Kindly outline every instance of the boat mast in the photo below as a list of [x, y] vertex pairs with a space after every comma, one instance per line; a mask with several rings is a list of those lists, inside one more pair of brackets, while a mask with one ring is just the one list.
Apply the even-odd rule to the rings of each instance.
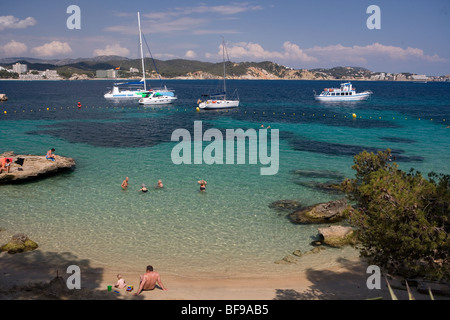
[[145, 67], [143, 51], [142, 33], [141, 29], [140, 12], [138, 12], [138, 19], [139, 33], [140, 47], [142, 64], [144, 88], [145, 91], [147, 91], [146, 82]]
[[224, 100], [226, 100], [226, 71], [225, 54], [225, 41], [223, 36], [222, 35], [223, 44], [222, 42], [223, 56], [223, 60], [224, 76]]

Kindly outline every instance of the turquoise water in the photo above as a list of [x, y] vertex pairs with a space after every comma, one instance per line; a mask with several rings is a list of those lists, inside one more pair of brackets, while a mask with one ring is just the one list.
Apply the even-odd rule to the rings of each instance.
[[[168, 81], [168, 86], [175, 89], [180, 100], [170, 107], [142, 107], [134, 103], [112, 103], [103, 99], [103, 93], [111, 83], [102, 81], [58, 82], [35, 82], [1, 81], [0, 92], [8, 94], [9, 101], [0, 105], [0, 152], [12, 150], [19, 154], [45, 154], [49, 148], [55, 148], [57, 154], [74, 158], [78, 164], [73, 172], [26, 184], [1, 186], [0, 238], [4, 243], [13, 233], [24, 232], [38, 243], [44, 252], [71, 252], [80, 259], [119, 270], [123, 268], [141, 270], [150, 263], [166, 273], [181, 275], [185, 272], [226, 276], [283, 272], [330, 264], [339, 256], [358, 256], [353, 249], [330, 249], [289, 266], [273, 264], [296, 249], [304, 251], [311, 249], [310, 242], [316, 237], [318, 225], [293, 225], [284, 213], [268, 208], [271, 202], [283, 199], [297, 200], [306, 206], [343, 197], [312, 188], [310, 183], [327, 182], [330, 178], [314, 178], [293, 174], [294, 170], [327, 170], [346, 177], [352, 177], [353, 155], [365, 149], [374, 150], [392, 148], [401, 169], [408, 170], [412, 167], [423, 172], [450, 173], [450, 129], [446, 127], [450, 120], [450, 83], [411, 83], [355, 82], [358, 91], [371, 90], [375, 93], [370, 101], [344, 104], [321, 104], [314, 101], [312, 92], [327, 87], [339, 86], [339, 82], [322, 81], [230, 81], [229, 87], [238, 88], [242, 104], [238, 110], [195, 112], [195, 102], [204, 91], [217, 85], [212, 81]], [[186, 129], [193, 133], [194, 121], [202, 121], [204, 129], [259, 129], [262, 123], [280, 131], [279, 172], [271, 176], [260, 176], [261, 164], [229, 165], [174, 165], [170, 154], [177, 143], [170, 140], [174, 129]], [[160, 178], [166, 187], [161, 190], [152, 189], [146, 195], [138, 191], [143, 183], [151, 187], [155, 185]], [[205, 179], [208, 183], [206, 193], [199, 193], [198, 179]], [[125, 176], [130, 178], [130, 188], [124, 192], [120, 186]], [[84, 106], [79, 110], [76, 106], [79, 100]]]

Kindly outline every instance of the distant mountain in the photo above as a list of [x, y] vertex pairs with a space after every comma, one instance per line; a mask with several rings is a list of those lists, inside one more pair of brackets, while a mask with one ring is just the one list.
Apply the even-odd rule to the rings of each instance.
[[[375, 73], [365, 68], [357, 67], [343, 67], [307, 69], [292, 69], [267, 60], [262, 62], [242, 62], [238, 63], [226, 62], [227, 77], [234, 79], [268, 79], [311, 80], [413, 80], [412, 74], [405, 73], [400, 76], [382, 73]], [[130, 68], [141, 70], [141, 60], [117, 56], [100, 56], [92, 58], [59, 59], [48, 60], [22, 57], [0, 59], [0, 66], [11, 69], [16, 62], [28, 64], [28, 70], [44, 71], [48, 69], [57, 71], [59, 75], [67, 79], [75, 75], [81, 75], [88, 78], [95, 78], [97, 70], [120, 69], [119, 77], [123, 78], [140, 77], [140, 73], [131, 73]], [[173, 79], [211, 79], [223, 77], [223, 63], [200, 62], [195, 60], [175, 59], [167, 61], [145, 58], [146, 71], [149, 77], [159, 74], [164, 78]]]

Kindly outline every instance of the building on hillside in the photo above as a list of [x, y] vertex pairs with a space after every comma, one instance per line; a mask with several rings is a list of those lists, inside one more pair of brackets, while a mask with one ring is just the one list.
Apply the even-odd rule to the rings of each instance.
[[96, 73], [96, 77], [99, 78], [118, 78], [118, 70], [112, 69], [108, 70], [97, 70]]
[[13, 65], [13, 70], [14, 72], [20, 74], [18, 75], [27, 73], [28, 69], [26, 64], [17, 63]]

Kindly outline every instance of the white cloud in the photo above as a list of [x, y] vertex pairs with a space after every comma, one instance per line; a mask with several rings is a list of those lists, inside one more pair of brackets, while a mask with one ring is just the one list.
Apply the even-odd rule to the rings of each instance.
[[189, 59], [192, 59], [197, 57], [197, 55], [193, 50], [189, 50], [185, 53], [185, 57]]
[[368, 63], [371, 59], [386, 59], [390, 61], [403, 61], [420, 60], [428, 62], [446, 62], [447, 60], [440, 57], [436, 54], [432, 56], [425, 54], [422, 49], [414, 48], [409, 47], [405, 49], [400, 47], [385, 45], [378, 43], [364, 46], [356, 46], [346, 47], [340, 44], [321, 47], [316, 46], [305, 50], [310, 55], [333, 62], [343, 62], [364, 64]]
[[6, 29], [21, 29], [36, 25], [36, 23], [37, 23], [35, 19], [31, 17], [27, 17], [26, 19], [22, 20], [19, 19], [13, 16], [0, 16], [0, 31], [2, 31]]
[[53, 41], [50, 43], [48, 43], [38, 47], [32, 48], [31, 52], [38, 56], [43, 57], [49, 57], [61, 54], [68, 54], [72, 52], [72, 50], [70, 46], [67, 42]]
[[158, 12], [154, 12], [143, 15], [146, 17], [152, 19], [156, 19], [161, 20], [166, 19], [170, 17], [175, 17], [185, 15], [196, 15], [200, 14], [204, 15], [210, 13], [228, 16], [250, 11], [262, 10], [262, 6], [252, 5], [245, 3], [235, 3], [230, 5], [225, 5], [213, 6], [201, 5], [193, 7], [180, 7], [174, 8], [170, 11]]
[[[197, 6], [171, 8], [171, 10], [163, 11], [154, 11], [150, 9], [150, 13], [142, 14], [142, 29], [145, 34], [148, 33], [167, 34], [184, 32], [192, 34], [201, 35], [212, 33], [222, 34], [237, 33], [237, 31], [231, 30], [212, 30], [211, 25], [220, 26], [217, 21], [224, 18], [229, 19], [240, 13], [251, 11], [262, 10], [262, 6], [252, 5], [245, 3], [236, 3], [228, 5], [209, 6], [204, 4]], [[137, 27], [134, 23], [131, 25], [117, 25], [105, 28], [105, 31], [115, 32], [117, 33], [133, 35], [138, 33]], [[127, 14], [119, 13], [115, 16], [128, 16]]]
[[[259, 44], [250, 42], [242, 42], [230, 45], [226, 48], [230, 59], [245, 59], [262, 61], [260, 60], [272, 60], [295, 61], [306, 63], [319, 61], [316, 58], [305, 53], [299, 46], [288, 41], [283, 44], [283, 51], [268, 51]], [[206, 53], [206, 58], [217, 58], [222, 57], [222, 45], [220, 45], [219, 53], [215, 54]]]
[[103, 56], [114, 55], [127, 57], [130, 53], [129, 49], [121, 47], [119, 44], [115, 44], [111, 45], [107, 45], [104, 49], [98, 49], [94, 50], [94, 55], [97, 56]]
[[[298, 45], [290, 41], [284, 42], [282, 50], [276, 51], [271, 51], [267, 50], [261, 45], [257, 43], [247, 42], [243, 42], [227, 45], [228, 54], [231, 60], [244, 60], [257, 61], [270, 60], [276, 62], [296, 64], [299, 67], [313, 66], [320, 67], [331, 64], [338, 65], [367, 66], [380, 61], [387, 63], [414, 62], [422, 61], [431, 63], [442, 62], [448, 62], [448, 60], [435, 55], [427, 55], [422, 49], [409, 47], [405, 49], [400, 47], [385, 45], [378, 43], [362, 46], [344, 46], [340, 44], [321, 47], [317, 46], [311, 48], [303, 49]], [[222, 46], [220, 46], [219, 52], [214, 54], [206, 53], [205, 57], [209, 59], [214, 59], [218, 60], [222, 58]]]
[[3, 46], [0, 46], [0, 52], [4, 54], [6, 56], [18, 56], [24, 53], [28, 50], [27, 46], [23, 43], [17, 42], [13, 40]]

